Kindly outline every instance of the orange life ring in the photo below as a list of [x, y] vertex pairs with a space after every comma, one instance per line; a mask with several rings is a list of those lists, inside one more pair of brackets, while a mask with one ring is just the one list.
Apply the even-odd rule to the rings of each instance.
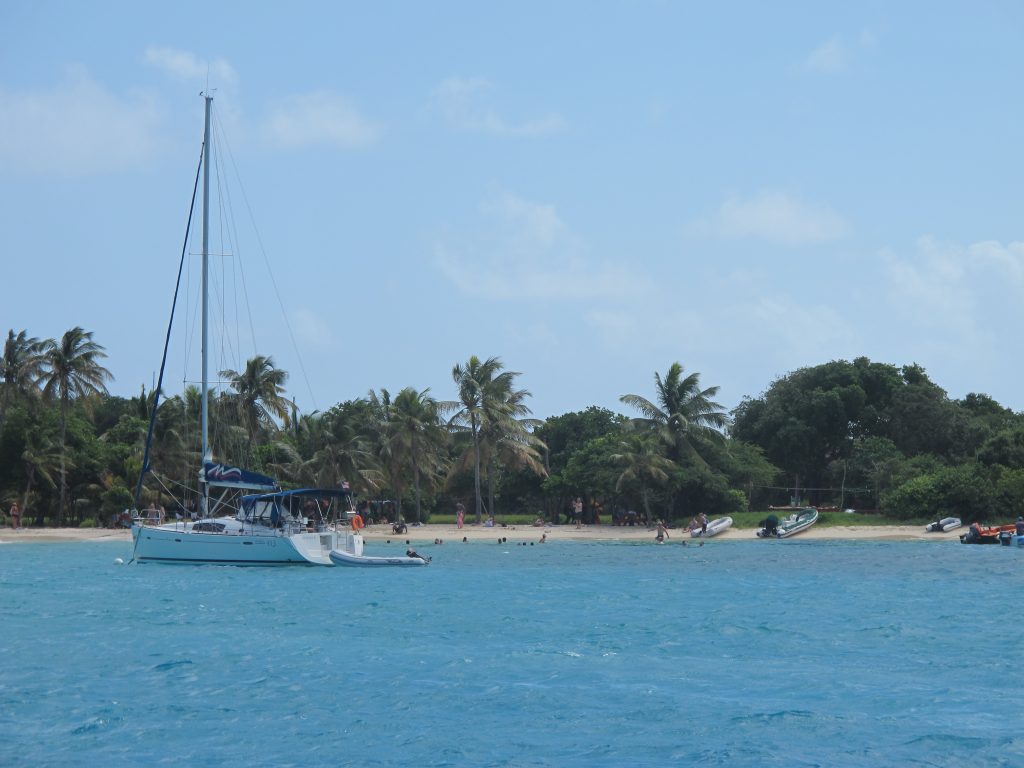
[[353, 531], [357, 532], [364, 527], [364, 522], [360, 515], [357, 514], [351, 518], [351, 526]]

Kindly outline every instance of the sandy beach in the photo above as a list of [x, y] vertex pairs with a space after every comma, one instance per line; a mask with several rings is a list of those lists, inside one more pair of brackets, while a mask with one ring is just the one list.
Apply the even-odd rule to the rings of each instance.
[[[446, 544], [460, 542], [464, 537], [469, 541], [493, 541], [504, 537], [510, 542], [538, 542], [545, 533], [548, 542], [569, 541], [654, 541], [655, 531], [642, 527], [588, 526], [578, 529], [571, 525], [537, 527], [525, 526], [491, 527], [467, 525], [460, 530], [453, 525], [428, 524], [409, 528], [407, 534], [395, 535], [387, 525], [377, 525], [363, 529], [366, 542], [383, 541], [431, 544], [439, 538]], [[916, 540], [940, 541], [955, 540], [967, 529], [963, 528], [941, 533], [926, 533], [923, 526], [816, 526], [793, 537], [805, 540]], [[115, 541], [130, 542], [130, 531], [123, 529], [67, 528], [23, 528], [17, 531], [8, 528], [0, 530], [0, 544], [24, 542]], [[754, 539], [755, 533], [753, 528], [732, 528], [707, 541]], [[670, 529], [667, 544], [696, 543], [685, 529]]]

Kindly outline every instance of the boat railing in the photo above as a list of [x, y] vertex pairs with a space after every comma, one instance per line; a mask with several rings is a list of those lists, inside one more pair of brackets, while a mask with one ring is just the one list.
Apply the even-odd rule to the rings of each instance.
[[157, 527], [163, 524], [164, 520], [159, 510], [131, 510], [131, 518], [132, 522], [139, 525]]

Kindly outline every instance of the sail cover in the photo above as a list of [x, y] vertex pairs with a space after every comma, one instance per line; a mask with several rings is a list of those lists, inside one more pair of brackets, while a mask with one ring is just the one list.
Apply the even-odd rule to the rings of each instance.
[[276, 481], [271, 477], [228, 465], [211, 462], [205, 462], [201, 476], [201, 480], [212, 486], [249, 490], [276, 491], [279, 487]]

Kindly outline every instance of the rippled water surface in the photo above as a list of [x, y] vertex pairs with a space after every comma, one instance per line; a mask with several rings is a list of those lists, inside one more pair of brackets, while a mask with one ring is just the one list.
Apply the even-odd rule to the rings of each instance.
[[[1024, 551], [954, 544], [794, 541], [709, 542], [704, 548], [613, 543], [552, 543], [541, 546], [483, 543], [417, 547], [435, 558], [429, 569], [364, 570], [337, 568], [258, 569], [114, 564], [131, 556], [127, 543], [21, 544], [0, 547], [0, 766], [114, 766], [168, 764], [199, 766], [632, 766], [699, 765], [749, 766], [1024, 765], [1024, 648], [1017, 601], [1024, 584]], [[397, 544], [367, 548], [377, 555], [405, 549]]]

